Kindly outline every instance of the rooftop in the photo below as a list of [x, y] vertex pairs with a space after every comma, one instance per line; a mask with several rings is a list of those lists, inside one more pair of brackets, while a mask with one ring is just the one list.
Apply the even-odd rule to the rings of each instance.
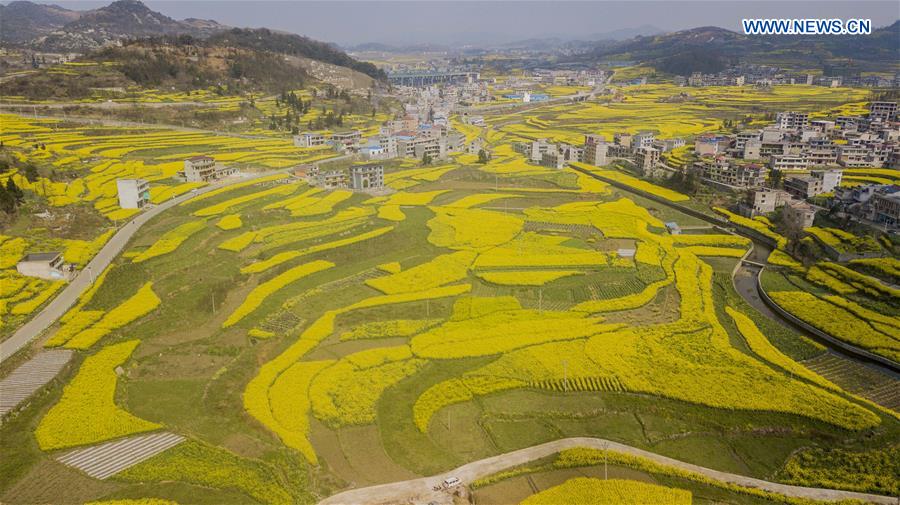
[[21, 260], [25, 262], [38, 261], [51, 261], [55, 259], [62, 254], [59, 252], [40, 252], [38, 253], [31, 253], [27, 255]]

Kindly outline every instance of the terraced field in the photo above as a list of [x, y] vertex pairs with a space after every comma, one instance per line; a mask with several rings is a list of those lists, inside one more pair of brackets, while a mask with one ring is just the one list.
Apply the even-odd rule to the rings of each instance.
[[[746, 239], [705, 228], [676, 237], [665, 231], [665, 221], [692, 222], [689, 216], [630, 193], [635, 189], [673, 203], [691, 203], [688, 196], [611, 169], [598, 172], [630, 190], [621, 190], [579, 171], [534, 167], [513, 151], [509, 142], [546, 126], [576, 137], [596, 119], [623, 128], [604, 113], [618, 104], [591, 103], [550, 117], [481, 132], [495, 147], [489, 164], [462, 154], [433, 167], [411, 160], [386, 162], [388, 195], [320, 190], [286, 174], [200, 195], [154, 218], [41, 343], [75, 350], [79, 367], [0, 427], [0, 437], [12, 441], [0, 465], [0, 502], [65, 502], [68, 483], [82, 501], [138, 496], [184, 503], [311, 503], [345, 489], [441, 473], [470, 461], [564, 437], [599, 436], [707, 467], [748, 476], [891, 495], [899, 491], [891, 480], [900, 426], [893, 392], [860, 387], [866, 379], [831, 367], [824, 349], [768, 320], [741, 301], [728, 280], [736, 260], [750, 247]], [[795, 503], [781, 496], [749, 493], [671, 475], [662, 487], [584, 482], [534, 495], [532, 503], [580, 494], [647, 495], [684, 503], [693, 495], [742, 503]], [[816, 296], [889, 336], [896, 316], [882, 305], [866, 310], [816, 291]], [[246, 150], [259, 160], [289, 158], [265, 143], [221, 148], [224, 154]], [[653, 109], [670, 89], [646, 89], [647, 97], [620, 102], [636, 110]], [[168, 157], [148, 142], [131, 142], [108, 156], [133, 156], [137, 150]], [[669, 135], [712, 128], [711, 124], [662, 125]], [[765, 222], [729, 220], [778, 236]], [[70, 132], [71, 147], [89, 142], [87, 132]], [[830, 94], [808, 106], [820, 110], [839, 100]], [[596, 453], [583, 462], [551, 470], [598, 466]], [[874, 289], [859, 278], [846, 278], [857, 290]], [[775, 91], [773, 103], [797, 98]], [[312, 159], [310, 153], [292, 152], [293, 159]], [[821, 472], [833, 458], [837, 472]], [[852, 461], [879, 462], [862, 469]], [[39, 486], [52, 475], [53, 489]], [[30, 135], [46, 135], [38, 124]]]

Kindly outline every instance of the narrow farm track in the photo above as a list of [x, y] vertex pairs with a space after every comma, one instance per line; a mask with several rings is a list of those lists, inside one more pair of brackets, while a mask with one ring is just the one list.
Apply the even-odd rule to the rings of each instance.
[[449, 495], [443, 491], [436, 491], [432, 489], [448, 477], [457, 477], [465, 484], [507, 469], [549, 456], [567, 449], [578, 448], [603, 449], [648, 459], [660, 464], [693, 472], [718, 481], [780, 494], [791, 497], [828, 501], [847, 500], [853, 499], [871, 503], [889, 505], [896, 504], [896, 498], [871, 494], [820, 488], [812, 488], [787, 485], [720, 471], [684, 462], [623, 444], [599, 438], [576, 437], [562, 439], [475, 461], [439, 475], [345, 491], [320, 501], [320, 505], [329, 505], [371, 503], [448, 502]]
[[185, 437], [169, 432], [159, 432], [150, 434], [130, 437], [86, 448], [78, 449], [64, 453], [56, 457], [59, 462], [82, 471], [91, 477], [103, 480], [183, 442]]
[[73, 351], [69, 350], [53, 350], [40, 353], [17, 368], [0, 382], [0, 419], [13, 410], [39, 389], [53, 379], [72, 357]]

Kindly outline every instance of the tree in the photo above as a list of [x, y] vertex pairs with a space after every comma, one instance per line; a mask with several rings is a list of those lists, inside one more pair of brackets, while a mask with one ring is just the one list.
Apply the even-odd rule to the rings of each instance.
[[487, 153], [484, 149], [480, 149], [478, 153], [478, 163], [481, 164], [486, 164], [489, 160]]
[[14, 213], [18, 204], [18, 203], [14, 196], [2, 185], [0, 185], [0, 209], [4, 212], [9, 215]]
[[427, 153], [423, 153], [422, 161], [422, 165], [430, 165], [432, 161], [432, 157]]
[[5, 190], [17, 203], [21, 203], [24, 199], [24, 193], [16, 184], [12, 178], [8, 178], [6, 185]]
[[24, 168], [24, 175], [26, 179], [30, 182], [35, 182], [39, 178], [39, 174], [36, 166], [32, 163], [28, 163]]
[[783, 172], [780, 170], [771, 170], [769, 173], [769, 182], [772, 188], [779, 188], [782, 186], [783, 176]]

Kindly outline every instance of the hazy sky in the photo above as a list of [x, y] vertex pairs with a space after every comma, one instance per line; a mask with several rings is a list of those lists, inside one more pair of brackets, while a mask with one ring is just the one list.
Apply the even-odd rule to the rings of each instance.
[[[734, 0], [679, 1], [496, 1], [490, 2], [468, 1], [376, 1], [169, 0], [144, 0], [149, 7], [177, 19], [192, 17], [210, 19], [232, 26], [263, 27], [288, 31], [343, 45], [373, 42], [404, 44], [428, 42], [457, 45], [502, 42], [534, 37], [561, 36], [567, 38], [585, 37], [618, 29], [651, 25], [667, 31], [710, 25], [737, 30], [743, 17], [840, 18], [870, 18], [876, 27], [890, 24], [900, 18], [900, 2], [893, 0], [882, 1], [830, 0], [785, 1], [779, 0], [748, 1]], [[57, 0], [53, 2], [68, 8], [79, 9], [95, 8], [110, 2]]]

